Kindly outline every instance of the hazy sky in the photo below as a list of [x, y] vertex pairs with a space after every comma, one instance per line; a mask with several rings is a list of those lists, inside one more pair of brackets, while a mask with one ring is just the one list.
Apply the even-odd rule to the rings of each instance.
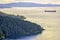
[[0, 3], [5, 3], [14, 2], [18, 1], [19, 2], [24, 2], [22, 1], [26, 2], [30, 2], [41, 3], [55, 3], [60, 4], [60, 0], [0, 0]]

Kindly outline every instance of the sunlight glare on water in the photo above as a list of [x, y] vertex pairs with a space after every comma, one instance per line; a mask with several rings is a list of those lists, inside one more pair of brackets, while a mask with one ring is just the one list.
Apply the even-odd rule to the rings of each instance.
[[[41, 33], [43, 34], [40, 34], [34, 37], [30, 38], [20, 39], [21, 40], [60, 40], [60, 9], [59, 11], [60, 8], [56, 8], [58, 7], [54, 8], [38, 8], [34, 9], [36, 8], [32, 9], [31, 8], [29, 9], [30, 8], [26, 9], [28, 8], [22, 9], [24, 8], [19, 9], [21, 8], [17, 9], [18, 8], [14, 9], [1, 9], [1, 11], [11, 14], [17, 14], [15, 15], [19, 14], [17, 15], [22, 15], [26, 17], [26, 20], [36, 23], [42, 26], [42, 28], [46, 29]], [[53, 13], [54, 12], [49, 12], [51, 13], [48, 12], [44, 13], [46, 12], [41, 12], [48, 9], [53, 10], [54, 10], [58, 11]]]

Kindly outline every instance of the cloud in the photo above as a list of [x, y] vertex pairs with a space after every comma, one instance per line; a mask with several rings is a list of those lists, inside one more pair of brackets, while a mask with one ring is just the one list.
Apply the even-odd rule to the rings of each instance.
[[56, 4], [60, 4], [60, 0], [0, 0], [0, 3], [5, 3], [16, 2], [29, 2], [40, 3], [45, 4], [49, 3]]
[[44, 4], [48, 3], [59, 4], [60, 4], [60, 0], [14, 0], [16, 1], [20, 1], [29, 2], [40, 3], [46, 3]]
[[14, 0], [0, 0], [0, 4], [3, 3], [10, 3], [16, 1]]

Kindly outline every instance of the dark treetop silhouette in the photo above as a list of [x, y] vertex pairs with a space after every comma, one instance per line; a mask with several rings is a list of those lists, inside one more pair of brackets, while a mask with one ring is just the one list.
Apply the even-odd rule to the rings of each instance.
[[41, 28], [41, 26], [40, 25], [27, 21], [19, 19], [20, 18], [16, 19], [18, 18], [13, 18], [16, 16], [10, 17], [12, 16], [8, 16], [8, 14], [4, 14], [3, 12], [0, 12], [0, 38], [1, 40], [5, 38], [5, 39], [9, 38], [7, 39], [15, 39], [24, 37], [29, 36], [36, 35], [42, 33], [42, 31], [45, 29]]

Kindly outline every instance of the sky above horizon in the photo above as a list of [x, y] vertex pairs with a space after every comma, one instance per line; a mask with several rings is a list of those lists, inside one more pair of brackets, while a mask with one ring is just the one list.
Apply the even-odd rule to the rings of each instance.
[[49, 3], [54, 4], [60, 4], [60, 0], [0, 0], [0, 4], [5, 3], [17, 2], [29, 2], [38, 3], [47, 4], [51, 4]]

